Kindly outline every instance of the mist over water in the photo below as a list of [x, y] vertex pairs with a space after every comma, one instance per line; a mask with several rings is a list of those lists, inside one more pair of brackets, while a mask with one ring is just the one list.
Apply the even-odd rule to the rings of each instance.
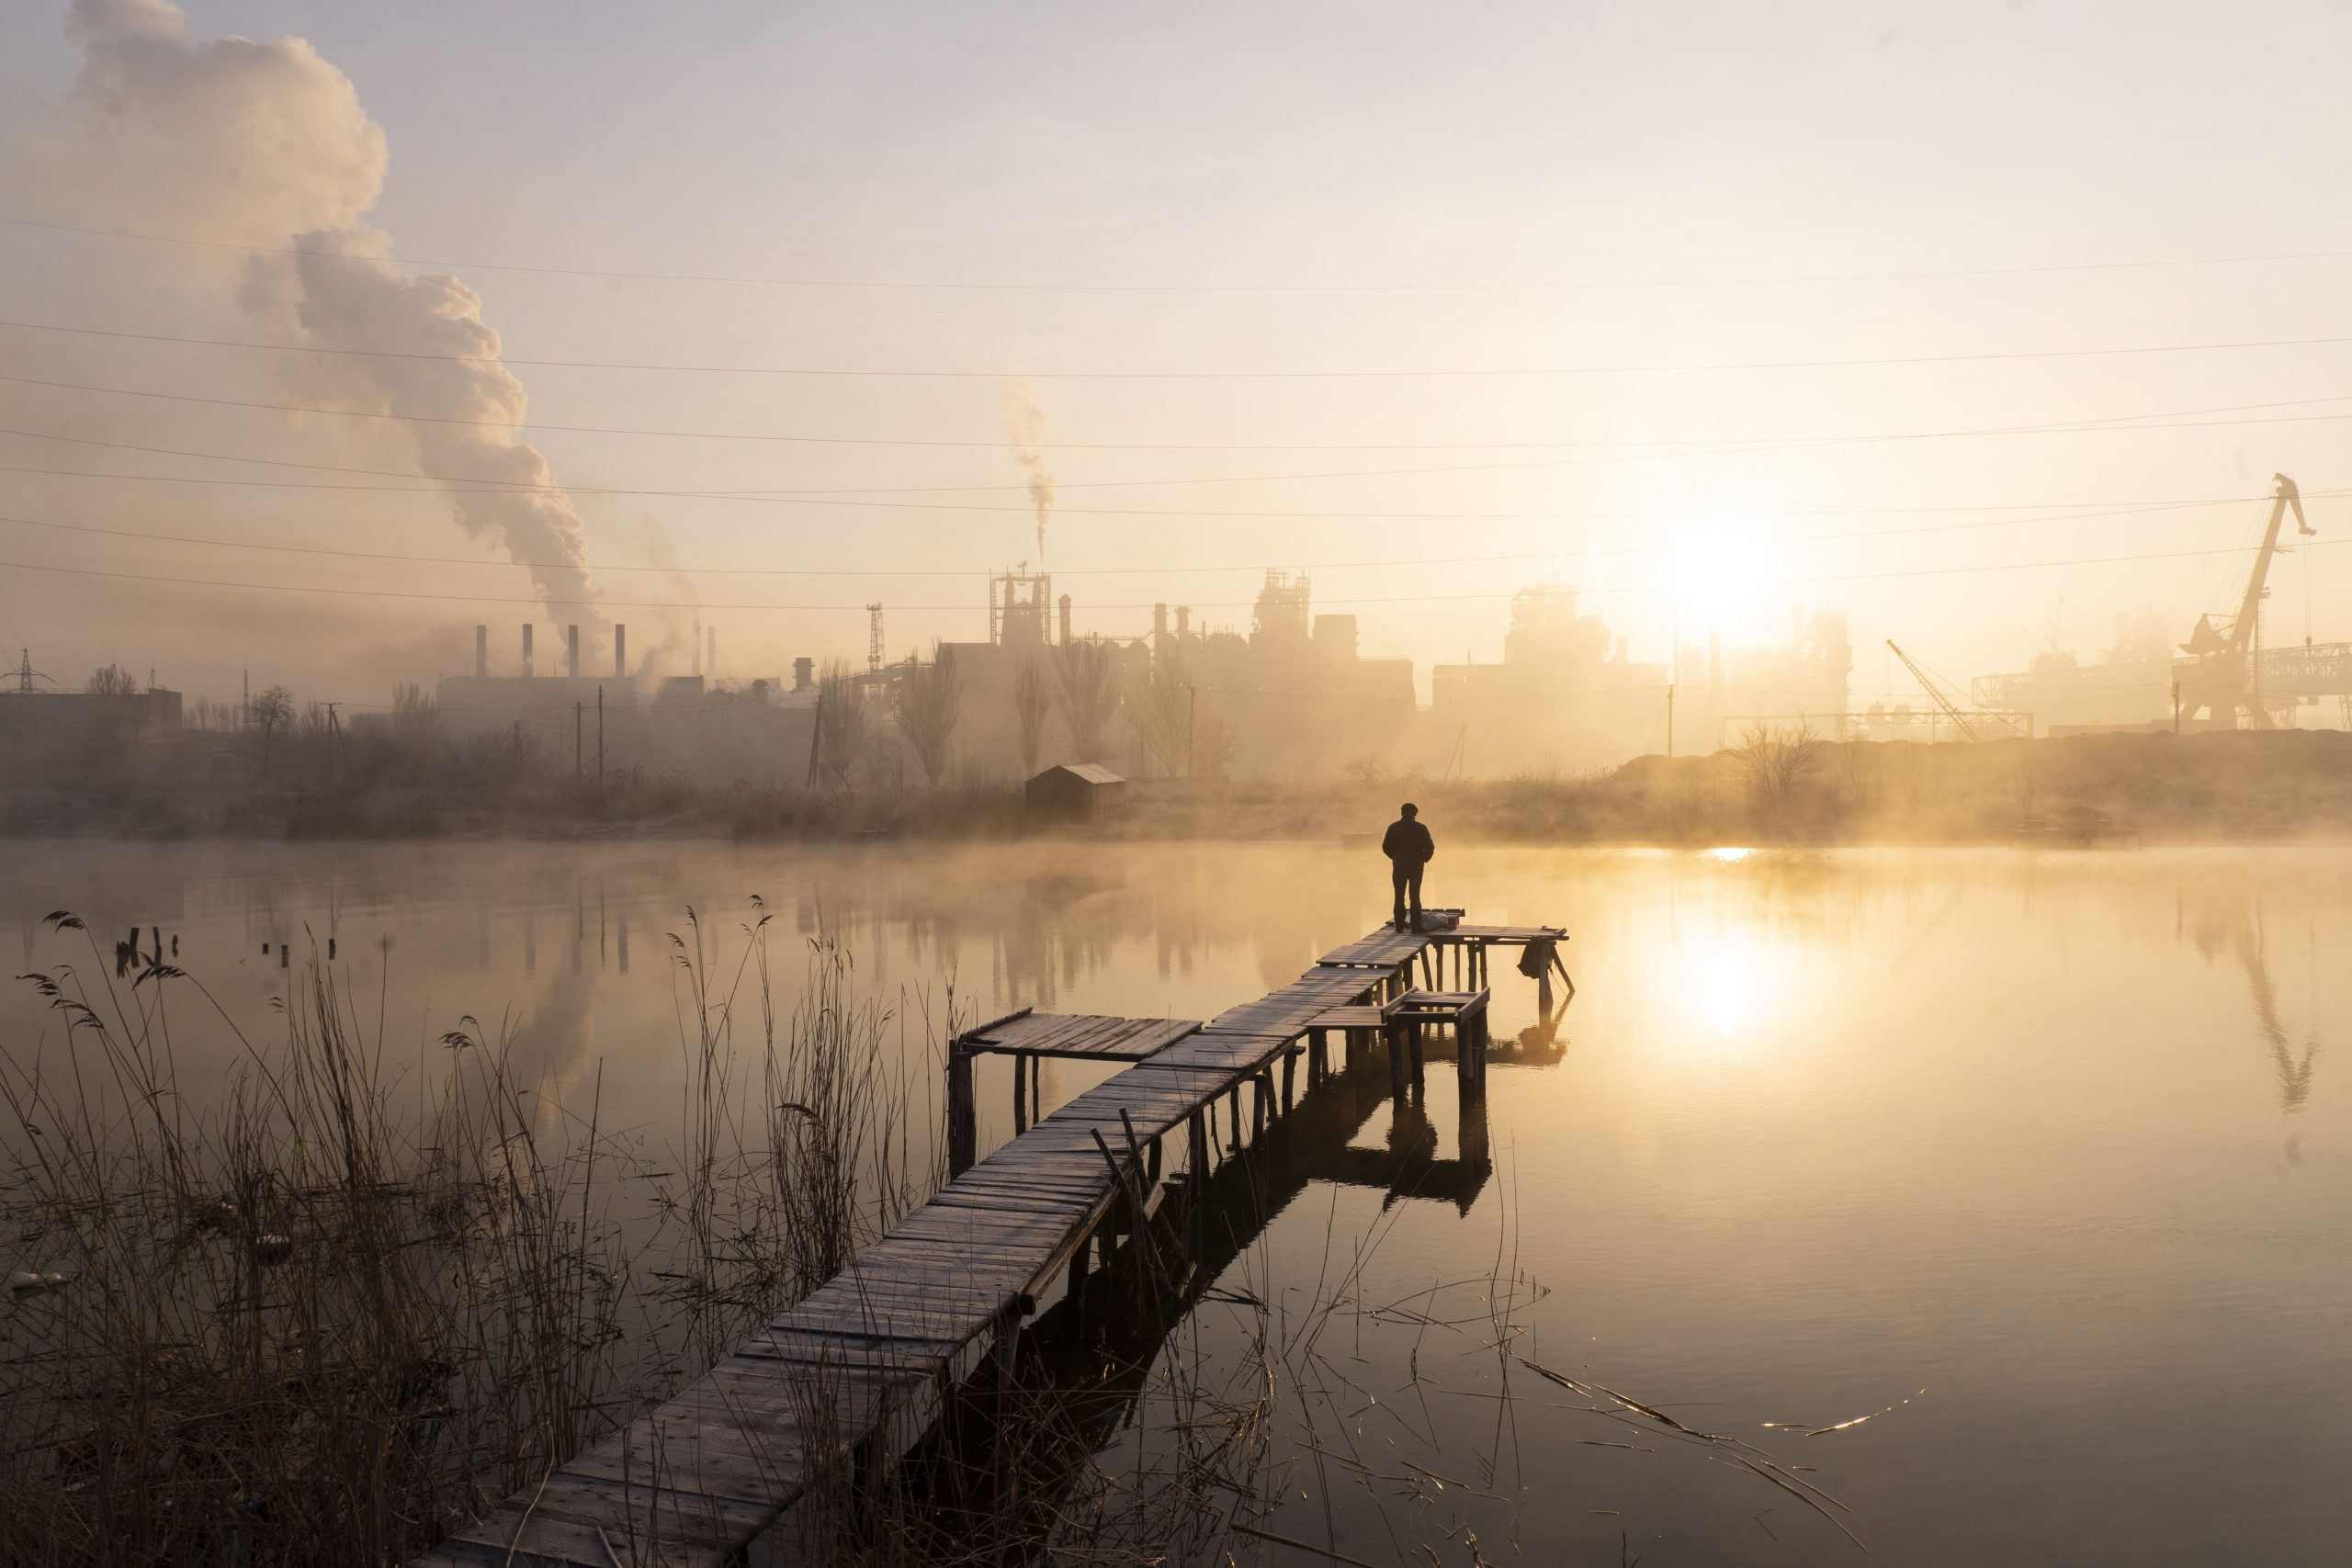
[[[2329, 957], [2352, 932], [2352, 854], [2338, 851], [1693, 852], [1452, 850], [1430, 895], [1492, 921], [1565, 923], [1579, 993], [1547, 1035], [1527, 983], [1496, 966], [1496, 1036], [1532, 1047], [1490, 1069], [1485, 1119], [1466, 1118], [1442, 1067], [1408, 1126], [1382, 1090], [1360, 1095], [1347, 1146], [1378, 1152], [1408, 1133], [1442, 1165], [1483, 1134], [1493, 1170], [1462, 1192], [1414, 1197], [1303, 1172], [1227, 1285], [1299, 1302], [1328, 1259], [1374, 1238], [1363, 1296], [1400, 1301], [1445, 1284], [1460, 1316], [1501, 1257], [1550, 1292], [1522, 1314], [1529, 1359], [1765, 1447], [1853, 1510], [1839, 1517], [1881, 1559], [1912, 1563], [2319, 1562], [2350, 1524], [2332, 1460], [2352, 1438], [2352, 1111], [2333, 1080], [2352, 986]], [[10, 845], [0, 869], [20, 970], [89, 960], [39, 917], [71, 908], [100, 932], [160, 924], [186, 967], [260, 1039], [288, 981], [274, 944], [334, 938], [350, 990], [384, 996], [386, 1055], [434, 1072], [435, 1036], [463, 1014], [510, 1021], [547, 1099], [576, 1111], [601, 1069], [603, 1115], [659, 1146], [679, 1104], [673, 932], [692, 904], [724, 951], [758, 893], [785, 931], [842, 934], [876, 992], [908, 997], [910, 1065], [934, 1070], [918, 998], [988, 1015], [1017, 1006], [1199, 1018], [1255, 996], [1378, 921], [1387, 890], [1354, 853], [1316, 847], [756, 850], [702, 845], [427, 847]], [[1285, 1503], [1271, 1527], [1319, 1540], [1328, 1495], [1341, 1549], [1374, 1561], [1467, 1521], [1490, 1559], [1613, 1561], [1620, 1530], [1655, 1560], [1816, 1562], [1860, 1555], [1828, 1525], [1757, 1479], [1594, 1415], [1530, 1374], [1499, 1423], [1485, 1358], [1396, 1322], [1360, 1324], [1329, 1354], [1380, 1403], [1349, 1416], [1363, 1450], [1464, 1481], [1430, 1506], [1295, 1470], [1310, 1499]], [[25, 986], [0, 994], [12, 1055], [61, 1049], [62, 1027]], [[185, 1096], [229, 1048], [176, 999]], [[982, 1072], [982, 1149], [1011, 1133], [1008, 1080]], [[1196, 1316], [1212, 1352], [1249, 1314], [1213, 1300]], [[1047, 1063], [1049, 1106], [1091, 1078]], [[1423, 1393], [1388, 1408], [1418, 1350]]]

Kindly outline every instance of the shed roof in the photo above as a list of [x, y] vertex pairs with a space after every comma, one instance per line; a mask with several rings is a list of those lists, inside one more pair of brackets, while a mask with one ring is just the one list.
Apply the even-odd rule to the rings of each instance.
[[1043, 771], [1035, 778], [1045, 778], [1057, 773], [1069, 775], [1090, 784], [1102, 784], [1125, 783], [1124, 777], [1102, 764], [1088, 762], [1057, 764]]

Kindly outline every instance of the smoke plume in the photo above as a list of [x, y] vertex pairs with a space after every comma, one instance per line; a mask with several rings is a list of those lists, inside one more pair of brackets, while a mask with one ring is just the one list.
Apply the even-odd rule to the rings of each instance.
[[1038, 568], [1044, 568], [1046, 528], [1057, 498], [1057, 480], [1044, 450], [1047, 423], [1034, 385], [1024, 377], [1010, 376], [1003, 380], [1002, 394], [1008, 434], [1017, 461], [1026, 476], [1028, 493], [1035, 510]]
[[[499, 361], [500, 336], [481, 320], [480, 298], [455, 276], [408, 275], [388, 261], [390, 237], [363, 222], [382, 188], [388, 157], [383, 131], [367, 114], [350, 80], [302, 39], [195, 39], [171, 0], [74, 0], [65, 27], [84, 62], [65, 114], [27, 150], [36, 188], [60, 210], [144, 230], [184, 233], [262, 252], [242, 262], [236, 299], [273, 341], [424, 356], [270, 355], [272, 372], [299, 392], [366, 412], [516, 424], [526, 416], [524, 387]], [[540, 452], [505, 430], [415, 422], [407, 426], [424, 469], [438, 477], [459, 527], [530, 566], [536, 592], [570, 619], [597, 621], [580, 519]]]

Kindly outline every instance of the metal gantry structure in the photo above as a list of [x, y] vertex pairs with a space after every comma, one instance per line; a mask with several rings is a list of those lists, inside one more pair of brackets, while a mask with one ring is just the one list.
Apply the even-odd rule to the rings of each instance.
[[[1984, 739], [1971, 720], [1971, 716], [1962, 712], [1919, 665], [1895, 643], [1887, 638], [1886, 646], [1911, 674], [1943, 715], [1966, 740], [1974, 741]], [[1997, 716], [1990, 715], [1978, 715], [1979, 718]]]
[[[2191, 658], [2175, 668], [2183, 726], [2202, 728], [2234, 728], [2241, 715], [2249, 728], [2278, 728], [2264, 694], [2264, 678], [2271, 662], [2260, 647], [2260, 609], [2268, 593], [2267, 576], [2271, 558], [2290, 549], [2277, 543], [2285, 517], [2291, 510], [2301, 536], [2316, 535], [2305, 517], [2299, 489], [2289, 476], [2276, 473], [2274, 495], [2266, 527], [2235, 614], [2220, 626], [2211, 615], [2201, 616], [2181, 650]], [[2321, 650], [2307, 644], [2301, 651], [2311, 669], [2299, 671], [2282, 668], [2281, 675], [2316, 678], [2339, 696], [2352, 692], [2344, 680], [2349, 663], [2342, 645], [2332, 645], [2327, 660], [2316, 659]], [[2289, 694], [2297, 697], [2318, 694], [2306, 686]]]

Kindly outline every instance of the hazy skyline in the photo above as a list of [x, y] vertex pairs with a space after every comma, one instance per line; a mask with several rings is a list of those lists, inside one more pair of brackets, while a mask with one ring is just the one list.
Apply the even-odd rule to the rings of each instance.
[[[1320, 604], [1359, 614], [1368, 654], [1497, 658], [1511, 592], [1548, 576], [1578, 584], [1638, 657], [1663, 660], [1677, 612], [1689, 639], [1777, 640], [1795, 603], [1850, 614], [1858, 705], [1885, 683], [1877, 645], [1889, 635], [1951, 677], [2021, 667], [2049, 635], [2090, 658], [2120, 613], [2153, 604], [2175, 630], [2233, 600], [2247, 562], [2246, 543], [2276, 469], [2303, 484], [2320, 547], [2276, 568], [2271, 641], [2301, 637], [2307, 563], [2317, 638], [2352, 636], [2340, 432], [2352, 402], [2343, 320], [2352, 224], [2328, 209], [2352, 120], [2334, 86], [2352, 21], [2334, 7], [1826, 6], [1766, 17], [1743, 7], [1192, 10], [1178, 19], [1044, 6], [831, 10], [205, 6], [188, 9], [189, 39], [303, 38], [383, 134], [382, 194], [346, 214], [473, 290], [530, 402], [528, 437], [571, 492], [590, 570], [638, 649], [657, 645], [661, 600], [711, 607], [731, 671], [778, 674], [794, 654], [862, 656], [866, 601], [885, 603], [891, 653], [986, 633], [981, 574], [1035, 556], [1029, 480], [1008, 441], [1003, 377], [1032, 378], [1058, 492], [1046, 559], [1086, 630], [1137, 634], [1160, 599], [1241, 627], [1263, 567], [1311, 569]], [[481, 471], [424, 440], [445, 388], [365, 389], [424, 422], [347, 419], [0, 382], [0, 428], [365, 472], [355, 476], [0, 434], [0, 514], [64, 526], [1, 525], [0, 641], [67, 683], [114, 660], [197, 694], [233, 692], [237, 670], [360, 705], [469, 661], [477, 620], [509, 657], [534, 588], [521, 567], [384, 561], [76, 535], [76, 525], [385, 554], [493, 558], [435, 486], [389, 495], [397, 475]], [[246, 342], [295, 342], [254, 310], [246, 254], [0, 225], [9, 321]], [[0, 20], [6, 217], [261, 246], [289, 245], [158, 197], [152, 183], [45, 179], [41, 139], [84, 132], [62, 6]], [[0, 375], [236, 401], [352, 408], [355, 389], [290, 355], [4, 328]], [[72, 577], [29, 565], [421, 596], [359, 597]], [[932, 373], [900, 378], [594, 369], [530, 360]], [[306, 167], [318, 149], [257, 141], [232, 112], [209, 133]], [[600, 434], [558, 426], [842, 438], [843, 445]], [[2016, 428], [2171, 415], [2142, 434]], [[2257, 349], [1999, 357], [2258, 340]], [[791, 503], [676, 491], [853, 491]], [[148, 26], [164, 8], [115, 2], [89, 17]], [[240, 481], [158, 484], [87, 477], [97, 470]], [[1753, 441], [1772, 450], [1705, 454], [1653, 446]], [[259, 189], [282, 177], [266, 163], [226, 176]]]

